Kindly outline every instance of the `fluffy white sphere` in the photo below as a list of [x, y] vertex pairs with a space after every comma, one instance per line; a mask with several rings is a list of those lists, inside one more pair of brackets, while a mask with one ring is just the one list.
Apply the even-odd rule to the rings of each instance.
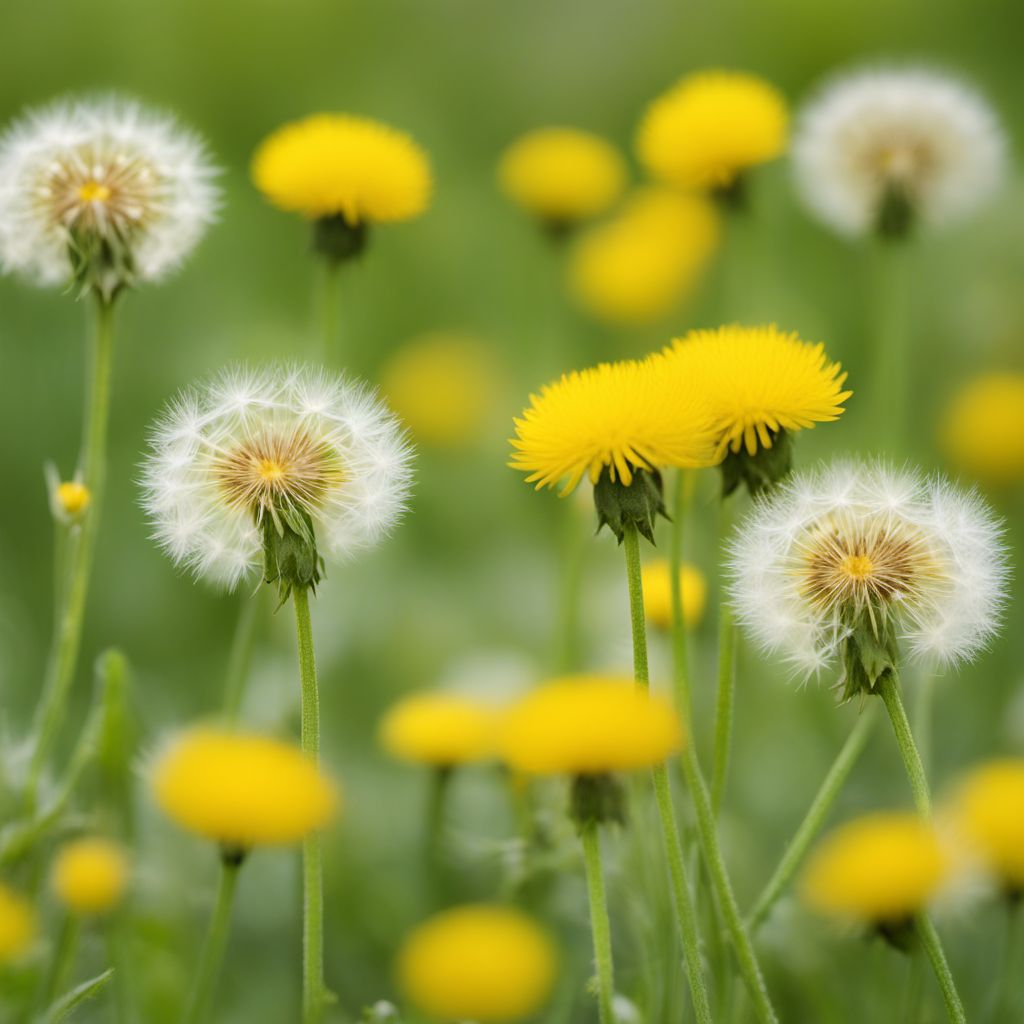
[[215, 174], [202, 142], [166, 114], [152, 112], [133, 102], [115, 97], [93, 101], [63, 100], [27, 114], [0, 138], [0, 263], [5, 271], [17, 271], [43, 285], [66, 284], [74, 275], [71, 246], [83, 237], [113, 248], [130, 258], [131, 280], [156, 281], [178, 266], [189, 254], [215, 216], [219, 193], [212, 180]]
[[836, 79], [806, 105], [798, 117], [791, 155], [799, 191], [812, 213], [844, 235], [861, 235], [876, 229], [887, 190], [895, 189], [909, 205], [914, 216], [936, 225], [969, 214], [993, 192], [1004, 174], [1006, 141], [993, 111], [976, 92], [945, 74], [919, 69], [866, 70]]
[[834, 663], [855, 621], [894, 622], [900, 640], [912, 654], [945, 665], [971, 659], [998, 630], [1008, 574], [1001, 524], [977, 494], [964, 491], [943, 480], [883, 465], [842, 462], [795, 476], [761, 499], [738, 528], [729, 555], [730, 597], [740, 624], [764, 650], [782, 655], [800, 674], [809, 676]]
[[143, 467], [143, 504], [152, 523], [156, 540], [175, 562], [192, 570], [196, 575], [229, 588], [262, 565], [261, 522], [264, 516], [277, 516], [289, 502], [311, 517], [321, 553], [338, 561], [375, 545], [393, 529], [404, 511], [411, 484], [411, 449], [397, 419], [369, 388], [321, 370], [296, 366], [252, 370], [237, 367], [180, 395], [156, 423]]

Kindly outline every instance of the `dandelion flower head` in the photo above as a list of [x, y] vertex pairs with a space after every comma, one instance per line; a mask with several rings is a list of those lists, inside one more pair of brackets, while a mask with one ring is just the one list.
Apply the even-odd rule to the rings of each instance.
[[381, 721], [380, 740], [386, 750], [399, 759], [442, 767], [452, 767], [485, 759], [493, 755], [498, 717], [496, 709], [489, 704], [453, 693], [435, 692], [406, 697], [391, 707]]
[[[659, 559], [645, 564], [642, 569], [642, 580], [645, 612], [649, 623], [661, 629], [669, 629], [672, 624], [671, 571], [667, 560]], [[695, 628], [702, 619], [706, 602], [707, 585], [704, 575], [695, 566], [683, 563], [680, 567], [680, 583], [684, 624], [689, 629]]]
[[28, 950], [36, 934], [36, 916], [30, 904], [20, 895], [0, 883], [0, 965], [14, 961]]
[[79, 914], [99, 914], [109, 911], [120, 902], [129, 880], [130, 868], [126, 853], [118, 843], [99, 837], [85, 837], [68, 843], [59, 850], [53, 867], [52, 887], [61, 902], [70, 910]]
[[943, 447], [954, 465], [976, 479], [993, 486], [1005, 486], [1024, 480], [1024, 374], [1007, 372], [986, 374], [970, 382], [957, 394], [947, 410], [942, 427]]

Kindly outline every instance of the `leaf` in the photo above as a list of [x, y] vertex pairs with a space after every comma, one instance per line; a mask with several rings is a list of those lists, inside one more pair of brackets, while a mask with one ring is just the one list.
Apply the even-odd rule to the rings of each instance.
[[111, 979], [114, 973], [114, 968], [108, 968], [106, 971], [84, 982], [71, 990], [51, 1005], [46, 1017], [46, 1024], [57, 1024], [69, 1018], [80, 1005], [99, 994]]

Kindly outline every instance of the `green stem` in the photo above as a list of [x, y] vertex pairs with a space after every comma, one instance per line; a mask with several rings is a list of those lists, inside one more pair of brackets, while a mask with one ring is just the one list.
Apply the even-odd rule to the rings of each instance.
[[728, 772], [733, 724], [735, 689], [735, 659], [737, 638], [731, 610], [727, 602], [722, 600], [719, 610], [719, 655], [718, 664], [713, 766], [711, 793], [712, 809], [717, 814], [724, 793]]
[[79, 530], [70, 532], [67, 554], [67, 576], [61, 595], [61, 605], [47, 666], [42, 698], [38, 706], [34, 728], [34, 745], [26, 782], [25, 798], [28, 808], [34, 808], [41, 773], [64, 718], [69, 690], [74, 680], [80, 647], [84, 614], [100, 519], [100, 513], [106, 474], [106, 456], [109, 416], [113, 343], [113, 302], [97, 299], [96, 317], [85, 409], [85, 421], [79, 469], [81, 480], [90, 492], [90, 503]]
[[806, 814], [786, 848], [779, 863], [758, 899], [748, 918], [748, 927], [752, 932], [764, 921], [798, 869], [811, 843], [819, 832], [836, 799], [867, 743], [874, 724], [875, 705], [868, 705], [862, 712], [826, 775]]
[[876, 689], [884, 703], [890, 718], [899, 749], [912, 790], [916, 808], [922, 817], [930, 818], [931, 814], [930, 790], [924, 769], [899, 692], [898, 679], [894, 671], [886, 671], [876, 684]]
[[871, 393], [874, 397], [874, 425], [878, 438], [888, 450], [900, 453], [905, 445], [906, 423], [905, 410], [908, 394], [907, 384], [910, 362], [910, 328], [908, 310], [909, 265], [906, 241], [879, 240], [872, 254], [874, 269], [873, 295], [875, 304], [873, 381]]
[[339, 333], [340, 292], [342, 261], [327, 258], [319, 260], [321, 267], [320, 298], [320, 313], [323, 360], [326, 365], [334, 365], [339, 363], [340, 348]]
[[[686, 875], [686, 869], [666, 766], [661, 764], [652, 768], [652, 778], [662, 830], [665, 853], [668, 864], [675, 911], [684, 949], [686, 967], [696, 1019], [702, 1023], [711, 1021], [710, 1005], [702, 970], [696, 914]], [[649, 673], [638, 531], [634, 525], [626, 525], [623, 541], [625, 551], [632, 631], [635, 681], [645, 690], [649, 689]]]
[[694, 472], [680, 469], [677, 473], [670, 538], [669, 561], [672, 626], [673, 676], [675, 700], [677, 711], [686, 729], [690, 730], [692, 718], [692, 699], [688, 661], [688, 638], [684, 615], [681, 576], [685, 532], [693, 491]]
[[[315, 832], [305, 839], [303, 845], [303, 1024], [317, 1024], [322, 1018], [326, 995], [323, 965], [323, 881], [321, 836]], [[318, 682], [307, 588], [297, 587], [292, 592], [295, 614], [301, 682], [301, 748], [307, 757], [318, 763], [320, 738]]]
[[188, 1004], [182, 1019], [185, 1024], [201, 1024], [209, 1018], [215, 987], [220, 973], [226, 947], [235, 892], [242, 859], [239, 855], [222, 855], [220, 874], [215, 902]]
[[250, 672], [256, 629], [262, 598], [262, 591], [258, 591], [254, 596], [243, 592], [227, 667], [224, 694], [223, 715], [228, 724], [234, 724], [237, 720], [243, 699]]
[[599, 828], [596, 821], [591, 820], [582, 826], [580, 833], [583, 849], [597, 980], [600, 1024], [614, 1024], [615, 1020], [613, 1005], [614, 993], [614, 976], [610, 926], [602, 867]]
[[581, 531], [575, 506], [566, 509], [562, 546], [562, 574], [559, 598], [558, 628], [556, 643], [555, 669], [558, 674], [565, 674], [579, 669], [581, 660], [580, 623], [580, 600], [583, 575], [585, 548], [585, 531]]
[[992, 997], [991, 1009], [989, 1019], [995, 1024], [1010, 1024], [1021, 1019], [1016, 1012], [1019, 1001], [1017, 991], [1020, 974], [1020, 946], [1022, 937], [1021, 914], [1017, 901], [1006, 899], [1006, 925], [1001, 968]]
[[65, 989], [73, 968], [77, 953], [80, 930], [80, 920], [76, 915], [67, 914], [63, 921], [54, 951], [53, 957], [40, 994], [39, 1009], [44, 1012]]
[[938, 935], [928, 915], [920, 915], [916, 921], [917, 933], [930, 962], [941, 991], [949, 1020], [954, 1024], [966, 1024], [966, 1015]]

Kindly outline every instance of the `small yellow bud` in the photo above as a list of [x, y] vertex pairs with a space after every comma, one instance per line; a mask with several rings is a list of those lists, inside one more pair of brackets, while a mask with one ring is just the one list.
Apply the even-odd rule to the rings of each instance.
[[57, 501], [61, 510], [70, 518], [78, 518], [85, 512], [91, 501], [91, 494], [89, 490], [84, 484], [74, 481], [66, 481], [59, 484], [56, 490]]
[[58, 853], [53, 869], [52, 886], [57, 897], [68, 909], [77, 914], [102, 914], [112, 909], [121, 901], [130, 873], [128, 859], [120, 846], [112, 841], [97, 837], [87, 837], [68, 843]]

